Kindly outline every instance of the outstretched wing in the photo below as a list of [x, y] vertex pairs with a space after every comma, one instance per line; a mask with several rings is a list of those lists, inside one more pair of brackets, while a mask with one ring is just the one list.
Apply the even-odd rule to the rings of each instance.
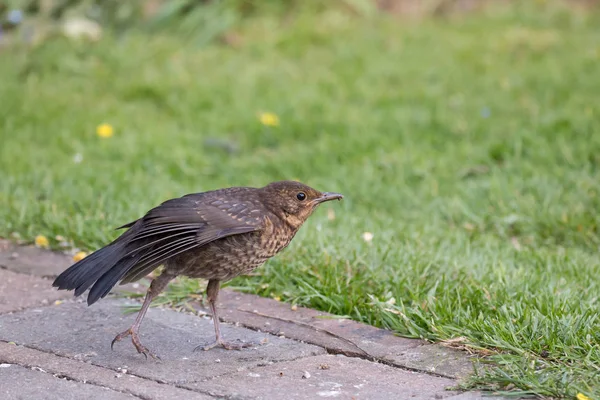
[[111, 289], [120, 281], [124, 283], [134, 281], [146, 275], [169, 259], [179, 254], [202, 246], [213, 241], [229, 236], [261, 230], [263, 221], [260, 211], [251, 201], [220, 200], [202, 193], [170, 200], [151, 210], [143, 218], [122, 226], [130, 228], [112, 243], [102, 248], [71, 266], [54, 281], [53, 285], [60, 289], [75, 290], [75, 296], [80, 295], [91, 286], [87, 304], [92, 304], [109, 293]]
[[256, 231], [261, 228], [262, 219], [259, 209], [249, 202], [215, 200], [211, 202], [196, 200], [191, 197], [184, 197], [166, 202], [152, 210], [132, 227], [140, 223], [140, 229], [130, 238], [131, 248], [126, 255], [144, 254], [134, 267], [129, 270], [121, 283], [132, 282], [144, 276], [168, 259], [181, 253], [228, 236]]

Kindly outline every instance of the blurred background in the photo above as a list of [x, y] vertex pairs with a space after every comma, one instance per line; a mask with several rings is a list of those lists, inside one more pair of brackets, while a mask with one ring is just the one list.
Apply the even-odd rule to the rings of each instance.
[[[345, 193], [344, 202], [324, 205], [309, 221], [289, 248], [250, 276], [237, 278], [229, 286], [291, 303], [309, 306], [392, 330], [400, 335], [438, 341], [479, 355], [495, 363], [472, 378], [465, 386], [540, 396], [600, 398], [600, 323], [598, 318], [599, 232], [600, 102], [600, 2], [589, 0], [246, 0], [16, 1], [0, 1], [0, 237], [84, 256], [117, 236], [113, 228], [140, 217], [146, 210], [171, 197], [228, 186], [261, 186], [278, 179], [298, 179], [321, 190]], [[180, 279], [160, 301], [185, 308], [185, 298], [204, 289], [203, 283]]]

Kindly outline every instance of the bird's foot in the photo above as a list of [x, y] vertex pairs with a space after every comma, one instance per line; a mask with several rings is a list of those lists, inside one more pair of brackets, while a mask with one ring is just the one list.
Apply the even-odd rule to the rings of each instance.
[[147, 360], [148, 356], [152, 357], [153, 359], [160, 360], [160, 357], [159, 357], [147, 348], [141, 344], [137, 331], [131, 328], [119, 334], [115, 337], [111, 343], [111, 350], [114, 350], [113, 347], [115, 343], [129, 336], [130, 336], [133, 344], [138, 352], [139, 353], [144, 355]]
[[211, 344], [204, 346], [200, 345], [193, 349], [196, 351], [202, 350], [207, 351], [216, 347], [221, 347], [227, 350], [239, 350], [243, 349], [257, 346], [257, 344], [252, 342], [246, 343], [234, 343], [225, 341], [219, 338]]

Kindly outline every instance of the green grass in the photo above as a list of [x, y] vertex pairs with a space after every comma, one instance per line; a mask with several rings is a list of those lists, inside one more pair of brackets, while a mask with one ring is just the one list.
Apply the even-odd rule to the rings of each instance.
[[[598, 12], [569, 12], [550, 6], [490, 10], [486, 15], [407, 23], [387, 18], [362, 19], [335, 11], [320, 14], [300, 13], [293, 18], [255, 17], [238, 27], [243, 43], [237, 48], [214, 45], [200, 46], [173, 36], [131, 34], [90, 44], [53, 39], [30, 50], [16, 46], [0, 49], [0, 236], [16, 233], [30, 242], [36, 235], [65, 236], [77, 247], [94, 250], [118, 235], [113, 228], [136, 218], [166, 198], [233, 185], [261, 186], [273, 180], [296, 178], [319, 189], [345, 193], [345, 201], [324, 206], [306, 224], [288, 249], [249, 277], [236, 278], [231, 287], [343, 315], [405, 335], [436, 341], [464, 337], [471, 348], [492, 350], [493, 367], [467, 383], [472, 387], [571, 398], [579, 392], [600, 399], [600, 322], [598, 314], [600, 263], [600, 202], [598, 182], [600, 163], [600, 40]], [[256, 120], [259, 111], [273, 111], [282, 119], [280, 128], [266, 128]], [[114, 138], [97, 138], [94, 128], [104, 121], [115, 126]], [[364, 231], [375, 234], [370, 244], [361, 239]], [[335, 211], [335, 220], [328, 219], [328, 209]], [[192, 291], [200, 287], [183, 282]]]

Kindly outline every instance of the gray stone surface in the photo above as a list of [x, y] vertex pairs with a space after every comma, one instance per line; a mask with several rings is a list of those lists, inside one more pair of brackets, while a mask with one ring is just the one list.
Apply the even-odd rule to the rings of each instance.
[[197, 345], [211, 342], [214, 338], [213, 324], [210, 319], [163, 309], [150, 309], [141, 330], [141, 342], [160, 356], [163, 361], [156, 361], [138, 354], [129, 339], [115, 344], [115, 351], [111, 351], [110, 343], [116, 334], [127, 329], [133, 321], [135, 315], [124, 316], [122, 306], [126, 301], [106, 299], [91, 307], [79, 302], [66, 302], [61, 305], [29, 310], [16, 314], [0, 315], [0, 340], [13, 342], [74, 359], [82, 359], [114, 370], [126, 367], [132, 374], [161, 382], [186, 383], [235, 372], [242, 369], [326, 353], [324, 348], [272, 336], [225, 324], [221, 327], [224, 335], [230, 340], [240, 339], [258, 343], [266, 337], [269, 343], [240, 351], [229, 351], [219, 348], [208, 351], [192, 352]]
[[[50, 374], [63, 377], [73, 381], [103, 387], [107, 387], [119, 392], [133, 395], [137, 398], [150, 399], [166, 399], [183, 398], [193, 400], [206, 400], [212, 397], [185, 389], [159, 383], [155, 381], [141, 378], [133, 375], [126, 370], [121, 369], [116, 371], [93, 365], [82, 360], [75, 360], [20, 346], [0, 342], [0, 363], [18, 365], [30, 368], [40, 369]], [[43, 398], [44, 391], [39, 390], [27, 399], [36, 399]], [[0, 367], [0, 383], [3, 372]], [[87, 397], [77, 397], [82, 399]]]
[[19, 310], [25, 308], [44, 305], [69, 296], [67, 293], [57, 291], [51, 287], [51, 282], [46, 279], [34, 276], [16, 273], [8, 270], [0, 269], [0, 314]]
[[341, 355], [323, 355], [314, 357], [309, 357], [290, 362], [283, 362], [239, 372], [205, 382], [184, 385], [191, 388], [202, 387], [214, 396], [239, 399], [312, 399], [325, 398], [382, 400], [393, 399], [443, 399], [458, 393], [445, 390], [456, 383], [452, 379], [430, 376], [356, 358], [351, 358]]
[[129, 400], [137, 398], [132, 395], [118, 392], [108, 388], [86, 384], [59, 378], [39, 370], [34, 370], [14, 365], [8, 367], [0, 368], [0, 398], [7, 400], [43, 399], [46, 400], [78, 400], [82, 399], [97, 400]]
[[408, 349], [399, 353], [391, 353], [383, 357], [384, 360], [392, 362], [396, 365], [400, 365], [409, 368], [450, 377], [458, 378], [467, 376], [473, 372], [473, 367], [464, 352], [436, 344], [429, 344]]
[[[220, 314], [223, 320], [238, 323], [251, 328], [304, 341], [326, 348], [331, 353], [342, 354], [383, 361], [401, 367], [419, 370], [453, 378], [461, 378], [467, 376], [473, 372], [472, 364], [467, 354], [458, 350], [418, 340], [399, 337], [388, 331], [346, 319], [341, 319], [330, 314], [302, 307], [292, 310], [289, 304], [281, 303], [268, 299], [227, 290], [222, 291], [219, 304]], [[197, 309], [208, 312], [201, 304], [195, 303]]]
[[[448, 400], [506, 400], [509, 399], [505, 397], [493, 396], [477, 391], [472, 392], [464, 392], [448, 398]], [[534, 398], [533, 396], [529, 398]]]
[[11, 243], [7, 240], [0, 239], [0, 268], [7, 269], [15, 272], [43, 277], [50, 277], [57, 276], [72, 263], [71, 257], [59, 252], [55, 252], [42, 249], [31, 246], [18, 246]]

